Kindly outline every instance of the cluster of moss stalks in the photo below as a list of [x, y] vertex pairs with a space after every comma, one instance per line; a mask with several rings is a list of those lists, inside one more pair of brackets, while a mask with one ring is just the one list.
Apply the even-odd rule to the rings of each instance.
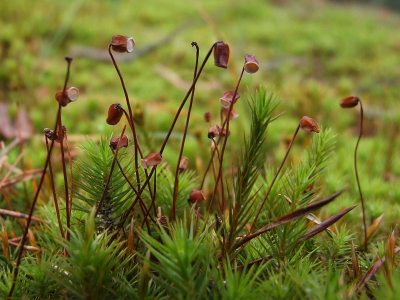
[[[279, 116], [277, 96], [262, 86], [246, 96], [251, 118], [250, 126], [240, 140], [231, 140], [231, 124], [238, 115], [234, 107], [239, 98], [240, 83], [244, 74], [255, 74], [260, 66], [254, 55], [246, 54], [235, 88], [222, 94], [218, 124], [212, 124], [212, 112], [205, 112], [205, 119], [210, 125], [203, 132], [210, 139], [209, 160], [205, 169], [192, 169], [194, 165], [183, 155], [192, 109], [196, 107], [195, 95], [197, 82], [211, 54], [215, 65], [224, 69], [228, 68], [229, 46], [222, 42], [214, 43], [199, 64], [200, 47], [193, 41], [196, 56], [192, 83], [180, 105], [162, 144], [155, 150], [146, 141], [149, 134], [133, 112], [123, 77], [112, 52], [134, 52], [135, 42], [131, 37], [115, 35], [109, 45], [108, 51], [121, 82], [126, 104], [112, 103], [108, 109], [106, 122], [112, 126], [127, 120], [122, 132], [115, 136], [103, 137], [98, 144], [89, 138], [81, 147], [83, 154], [76, 160], [72, 161], [66, 128], [62, 121], [62, 111], [79, 98], [79, 90], [68, 84], [72, 59], [67, 57], [68, 67], [63, 89], [55, 95], [58, 105], [54, 126], [44, 130], [47, 156], [40, 179], [35, 185], [27, 214], [22, 214], [10, 209], [1, 212], [11, 218], [2, 220], [2, 244], [0, 286], [0, 297], [11, 299], [165, 299], [249, 299], [253, 298], [298, 299], [378, 298], [382, 295], [395, 295], [400, 283], [396, 255], [399, 251], [394, 231], [385, 241], [373, 239], [381, 220], [367, 228], [363, 198], [357, 170], [357, 150], [362, 131], [362, 106], [358, 96], [344, 98], [339, 104], [345, 108], [361, 105], [360, 135], [354, 152], [354, 163], [363, 215], [361, 244], [357, 233], [348, 231], [345, 223], [338, 224], [339, 220], [357, 206], [337, 207], [336, 214], [321, 219], [318, 214], [321, 208], [336, 200], [348, 187], [324, 197], [324, 173], [334, 152], [335, 138], [328, 129], [320, 128], [312, 117], [304, 116], [300, 119], [279, 166], [271, 166], [266, 163], [268, 129]], [[175, 167], [163, 159], [163, 152], [184, 108], [187, 112]], [[300, 129], [310, 144], [298, 164], [283, 169]], [[57, 188], [53, 168], [56, 149], [60, 151], [63, 185]], [[229, 146], [238, 142], [242, 145], [240, 153], [231, 153]], [[42, 189], [45, 179], [49, 181], [49, 190]]]

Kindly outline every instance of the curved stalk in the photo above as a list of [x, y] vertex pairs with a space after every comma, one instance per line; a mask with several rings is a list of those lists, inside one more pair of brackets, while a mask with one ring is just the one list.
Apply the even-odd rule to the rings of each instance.
[[[13, 275], [13, 281], [7, 298], [11, 298], [16, 285], [16, 281], [18, 276], [20, 263], [21, 263], [22, 255], [24, 248], [25, 241], [27, 237], [30, 224], [32, 219], [33, 213], [41, 188], [43, 184], [45, 175], [49, 164], [52, 151], [54, 144], [54, 139], [52, 139], [43, 170], [34, 198], [32, 202], [31, 207], [24, 232], [20, 243], [17, 260], [14, 270]], [[72, 58], [66, 57], [67, 64], [67, 71], [65, 79], [62, 98], [66, 97], [65, 96], [65, 90], [68, 82], [70, 70], [70, 65], [72, 61]], [[54, 133], [58, 132], [57, 131], [58, 123], [61, 117], [61, 105], [59, 102], [56, 121], [54, 127]], [[65, 200], [68, 201], [68, 198]]]
[[266, 193], [254, 219], [250, 229], [250, 232], [254, 229], [256, 222], [266, 201], [279, 174], [287, 158], [296, 137], [300, 128], [300, 123], [297, 127], [295, 132], [290, 143], [283, 159], [270, 185], [269, 186], [267, 193]]
[[226, 124], [226, 134], [223, 140], [220, 156], [220, 164], [216, 181], [212, 198], [210, 202], [208, 210], [210, 211], [214, 202], [218, 187], [220, 181], [222, 176], [222, 172], [223, 160], [228, 137], [230, 120], [229, 121], [229, 117], [233, 108], [234, 103], [233, 103], [239, 87], [243, 74], [245, 70], [244, 67], [243, 67], [236, 85], [235, 90], [233, 94], [231, 104], [225, 121], [221, 129], [221, 132], [223, 132]]
[[363, 226], [364, 238], [364, 248], [367, 253], [367, 229], [366, 224], [365, 205], [363, 196], [360, 182], [359, 177], [357, 165], [357, 155], [359, 143], [361, 139], [362, 135], [363, 123], [363, 109], [361, 100], [359, 100], [360, 106], [360, 127], [359, 134], [355, 148], [354, 155], [354, 167], [357, 184], [361, 203], [362, 209]]
[[[174, 184], [173, 199], [171, 211], [171, 217], [173, 221], [175, 219], [176, 211], [176, 204], [178, 192], [179, 182], [179, 166], [183, 153], [186, 138], [188, 129], [193, 102], [195, 90], [195, 87], [193, 87], [190, 100], [189, 105], [184, 131], [182, 138], [181, 145], [176, 168], [175, 175]], [[199, 48], [196, 42], [192, 42], [192, 46], [196, 46], [196, 59], [194, 71], [193, 79], [193, 81], [196, 77], [198, 66], [199, 52]]]
[[140, 188], [140, 178], [138, 166], [138, 152], [140, 152], [141, 158], [143, 158], [142, 151], [139, 151], [140, 147], [133, 118], [132, 108], [131, 107], [129, 97], [124, 81], [123, 77], [118, 66], [117, 62], [116, 62], [111, 50], [112, 45], [110, 44], [109, 43], [108, 51], [111, 58], [114, 66], [117, 72], [120, 79], [123, 90], [124, 93], [129, 115], [128, 122], [132, 130], [134, 140], [135, 148], [135, 167], [136, 177], [139, 190]]

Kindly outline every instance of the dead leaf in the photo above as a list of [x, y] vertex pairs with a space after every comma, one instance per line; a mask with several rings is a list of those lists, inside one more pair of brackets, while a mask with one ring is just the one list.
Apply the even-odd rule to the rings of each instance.
[[16, 136], [15, 135], [15, 129], [8, 114], [8, 105], [5, 103], [0, 103], [0, 135], [7, 139], [11, 139]]
[[19, 108], [15, 122], [12, 121], [8, 113], [9, 105], [5, 103], [0, 103], [0, 135], [6, 139], [12, 139], [18, 137], [22, 139], [28, 139], [33, 135], [34, 131], [33, 125], [31, 120], [25, 108], [19, 106]]

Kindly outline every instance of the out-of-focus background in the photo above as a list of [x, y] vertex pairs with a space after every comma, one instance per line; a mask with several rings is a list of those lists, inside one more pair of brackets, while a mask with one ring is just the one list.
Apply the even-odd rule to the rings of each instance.
[[[42, 166], [44, 159], [43, 128], [54, 126], [57, 104], [53, 95], [62, 89], [66, 68], [65, 55], [73, 57], [70, 80], [70, 85], [78, 87], [81, 94], [79, 100], [63, 109], [63, 122], [66, 127], [72, 144], [78, 144], [86, 134], [95, 137], [120, 133], [123, 124], [112, 127], [105, 123], [108, 106], [117, 102], [125, 105], [124, 95], [117, 75], [107, 53], [107, 48], [112, 36], [118, 34], [132, 36], [136, 42], [134, 53], [119, 55], [118, 60], [136, 114], [142, 116], [141, 121], [156, 151], [161, 142], [182, 99], [191, 83], [196, 52], [190, 43], [196, 41], [200, 47], [201, 60], [215, 41], [223, 40], [230, 45], [231, 53], [229, 69], [214, 68], [212, 60], [207, 64], [196, 90], [194, 109], [185, 155], [190, 158], [192, 168], [196, 157], [206, 157], [208, 124], [203, 121], [203, 112], [212, 111], [214, 124], [218, 122], [220, 106], [218, 98], [227, 90], [233, 90], [246, 53], [255, 54], [260, 64], [260, 71], [253, 75], [245, 75], [239, 91], [242, 96], [236, 108], [240, 116], [232, 126], [232, 134], [237, 143], [231, 143], [232, 153], [239, 147], [248, 122], [248, 110], [245, 98], [261, 84], [276, 92], [281, 102], [276, 112], [285, 112], [270, 128], [268, 142], [271, 152], [266, 154], [272, 166], [281, 160], [291, 137], [301, 117], [307, 115], [315, 119], [322, 129], [330, 128], [338, 137], [336, 155], [326, 176], [326, 189], [332, 192], [349, 185], [354, 188], [343, 201], [343, 207], [357, 202], [352, 160], [359, 119], [358, 109], [344, 110], [338, 106], [339, 99], [356, 94], [362, 99], [365, 109], [365, 134], [360, 146], [361, 179], [368, 207], [367, 215], [372, 220], [385, 212], [389, 225], [398, 222], [400, 194], [398, 186], [400, 175], [400, 163], [395, 154], [399, 151], [400, 47], [400, 1], [278, 1], [214, 1], [210, 0], [172, 1], [153, 0], [149, 1], [88, 1], [82, 0], [60, 1], [44, 0], [40, 1], [15, 0], [2, 2], [0, 12], [0, 140], [8, 142], [14, 139], [19, 129], [28, 139], [25, 157], [34, 167]], [[183, 119], [179, 123], [164, 156], [165, 161], [173, 161], [183, 124]], [[307, 139], [300, 137], [291, 160], [294, 164], [307, 144]], [[20, 117], [16, 123], [18, 110]]]

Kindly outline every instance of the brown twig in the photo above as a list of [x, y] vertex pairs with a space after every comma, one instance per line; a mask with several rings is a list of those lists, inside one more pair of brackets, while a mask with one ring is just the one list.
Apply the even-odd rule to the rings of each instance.
[[297, 127], [295, 132], [290, 143], [283, 159], [271, 183], [265, 196], [264, 197], [262, 202], [257, 212], [252, 224], [250, 228], [250, 232], [254, 229], [256, 222], [267, 199], [282, 168], [289, 154], [291, 148], [297, 135], [300, 128], [300, 123]]
[[[12, 296], [16, 285], [16, 281], [18, 276], [20, 263], [21, 263], [22, 255], [24, 249], [24, 245], [26, 237], [27, 237], [28, 233], [29, 226], [32, 219], [33, 212], [43, 183], [46, 172], [50, 159], [52, 151], [54, 144], [54, 140], [52, 140], [49, 151], [47, 155], [45, 165], [39, 182], [38, 187], [31, 205], [29, 216], [27, 220], [22, 240], [21, 241], [16, 264], [14, 270], [13, 275], [13, 279], [11, 287], [7, 298], [10, 299]], [[70, 64], [73, 59], [65, 57], [68, 63], [67, 72], [64, 85], [64, 92], [69, 78]], [[57, 131], [57, 125], [61, 115], [61, 104], [59, 104], [58, 109], [56, 122], [54, 126], [54, 135]], [[64, 94], [63, 97], [64, 99]]]
[[[61, 220], [60, 214], [57, 197], [55, 185], [54, 181], [54, 176], [52, 168], [51, 159], [49, 160], [49, 164], [50, 182], [52, 190], [54, 203], [59, 227], [61, 234], [62, 237], [65, 238], [64, 232]], [[45, 137], [46, 147], [48, 154], [49, 152], [49, 146], [47, 137]]]
[[244, 71], [244, 67], [243, 67], [237, 82], [234, 92], [233, 92], [231, 104], [224, 123], [221, 129], [221, 132], [223, 132], [226, 124], [226, 133], [222, 143], [220, 159], [220, 164], [216, 181], [213, 194], [209, 206], [208, 210], [210, 211], [213, 205], [214, 200], [216, 195], [218, 186], [222, 176], [223, 161], [227, 142], [229, 133], [229, 129], [230, 119], [229, 117], [232, 111], [234, 103], [233, 103], [239, 87]]
[[[182, 138], [181, 145], [176, 168], [175, 175], [174, 185], [173, 198], [171, 212], [171, 219], [173, 220], [175, 219], [176, 211], [176, 204], [178, 192], [179, 182], [179, 166], [183, 153], [185, 142], [189, 124], [190, 118], [193, 102], [195, 90], [193, 87], [190, 100], [189, 105], [185, 126]], [[194, 71], [193, 80], [195, 80], [197, 72], [199, 55], [199, 48], [196, 42], [192, 42], [192, 46], [196, 46], [196, 58]]]
[[362, 136], [363, 126], [363, 109], [361, 100], [359, 100], [360, 108], [360, 127], [359, 134], [355, 148], [354, 155], [354, 166], [356, 179], [360, 198], [362, 209], [363, 228], [364, 236], [364, 248], [367, 253], [367, 230], [366, 221], [365, 208], [365, 204], [363, 196], [360, 182], [359, 177], [357, 165], [357, 153], [359, 144]]
[[[1, 209], [0, 210], [0, 215], [5, 215], [13, 217], [18, 218], [28, 219], [29, 217], [30, 216], [22, 213], [21, 213], [9, 210]], [[39, 218], [31, 216], [31, 220], [34, 221], [47, 224], [49, 225], [51, 224], [49, 221], [43, 220]]]

